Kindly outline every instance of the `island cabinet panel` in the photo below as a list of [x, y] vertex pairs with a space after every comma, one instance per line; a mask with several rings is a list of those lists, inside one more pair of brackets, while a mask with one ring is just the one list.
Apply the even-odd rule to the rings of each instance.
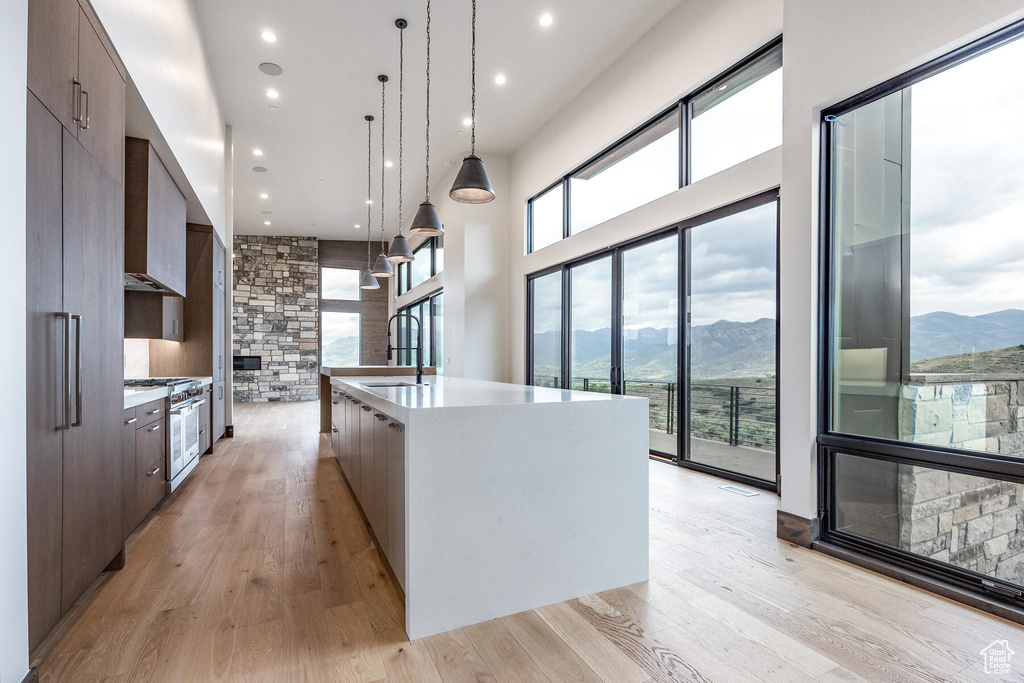
[[350, 436], [348, 448], [345, 459], [348, 465], [346, 475], [353, 492], [358, 496], [360, 480], [361, 444], [360, 422], [361, 418], [361, 402], [356, 399], [350, 399], [348, 406], [348, 414], [347, 427]]
[[406, 585], [405, 570], [406, 563], [405, 504], [406, 497], [405, 482], [405, 426], [394, 420], [387, 422], [387, 503], [385, 508], [387, 516], [388, 538], [385, 553], [395, 575], [404, 591]]
[[[361, 405], [359, 423], [360, 439], [359, 462], [359, 480], [357, 495], [361, 503], [368, 500], [373, 489], [374, 441], [374, 421], [372, 409], [369, 405]], [[366, 512], [366, 505], [363, 505], [364, 515]]]
[[389, 447], [388, 428], [389, 419], [385, 414], [374, 411], [374, 423], [373, 478], [369, 493], [370, 522], [382, 550], [387, 554], [388, 545], [389, 519], [387, 510], [388, 502], [388, 451]]

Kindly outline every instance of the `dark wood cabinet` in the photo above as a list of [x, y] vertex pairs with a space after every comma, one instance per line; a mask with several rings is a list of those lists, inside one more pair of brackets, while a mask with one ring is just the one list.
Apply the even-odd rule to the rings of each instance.
[[103, 45], [98, 34], [83, 11], [79, 20], [79, 51], [78, 68], [82, 91], [82, 104], [78, 140], [100, 164], [115, 178], [122, 182], [124, 168], [125, 92], [125, 83]]
[[124, 537], [128, 537], [165, 496], [165, 463], [167, 444], [168, 417], [167, 400], [163, 398], [123, 411], [124, 471], [124, 493], [123, 497]]
[[185, 298], [153, 292], [125, 290], [124, 321], [125, 338], [157, 339], [180, 342], [185, 340]]
[[212, 419], [212, 440], [214, 444], [225, 434], [225, 407], [226, 403], [225, 388], [225, 383], [222, 381], [213, 383]]
[[150, 143], [139, 138], [124, 138], [125, 168], [125, 249], [124, 272], [141, 276], [178, 295], [186, 296], [186, 200]]
[[137, 421], [136, 408], [124, 409], [122, 417], [123, 422], [122, 435], [123, 463], [123, 474], [122, 478], [124, 490], [123, 501], [123, 535], [126, 540], [135, 527], [130, 524], [134, 514], [134, 502], [132, 494], [135, 480], [136, 434], [136, 427]]

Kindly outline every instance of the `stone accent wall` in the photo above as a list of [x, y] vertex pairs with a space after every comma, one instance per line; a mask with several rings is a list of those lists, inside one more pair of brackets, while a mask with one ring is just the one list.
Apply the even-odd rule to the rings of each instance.
[[973, 378], [935, 375], [928, 376], [924, 383], [901, 387], [899, 412], [900, 440], [1009, 455], [1024, 455], [1024, 380], [1018, 375]]
[[987, 478], [904, 465], [899, 466], [900, 547], [911, 552], [1018, 584], [1024, 583], [1024, 485]]
[[259, 356], [263, 359], [259, 371], [234, 371], [234, 402], [317, 400], [319, 396], [319, 303], [318, 240], [311, 237], [242, 236], [234, 238], [234, 324], [233, 351], [236, 355]]

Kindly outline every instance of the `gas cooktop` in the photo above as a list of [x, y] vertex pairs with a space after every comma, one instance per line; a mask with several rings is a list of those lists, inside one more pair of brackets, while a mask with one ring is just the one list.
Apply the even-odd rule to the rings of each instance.
[[138, 379], [128, 379], [124, 380], [124, 386], [129, 387], [145, 387], [168, 386], [173, 386], [195, 382], [193, 378], [140, 378]]

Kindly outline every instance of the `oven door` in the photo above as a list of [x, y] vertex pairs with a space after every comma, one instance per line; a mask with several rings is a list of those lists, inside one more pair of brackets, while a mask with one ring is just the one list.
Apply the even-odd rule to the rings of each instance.
[[172, 491], [178, 482], [179, 475], [197, 459], [199, 454], [199, 417], [198, 408], [206, 403], [204, 399], [197, 399], [172, 408], [170, 418], [171, 422], [170, 437], [171, 441], [169, 456], [168, 478], [172, 485]]

